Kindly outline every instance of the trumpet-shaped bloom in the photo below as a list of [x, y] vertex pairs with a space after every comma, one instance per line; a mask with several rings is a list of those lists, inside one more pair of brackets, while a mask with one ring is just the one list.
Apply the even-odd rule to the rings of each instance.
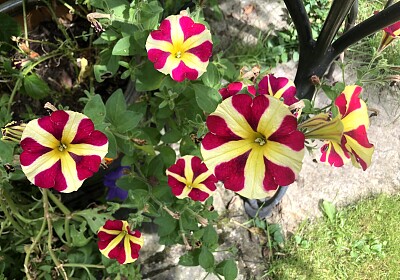
[[268, 196], [268, 191], [274, 190], [281, 186], [285, 186], [292, 183], [301, 168], [304, 155], [304, 145], [305, 137], [297, 128], [297, 120], [283, 103], [277, 99], [268, 95], [260, 95], [254, 98], [244, 94], [239, 94], [224, 100], [207, 119], [207, 125], [210, 132], [206, 134], [202, 142], [201, 151], [204, 161], [208, 168], [212, 169], [217, 179], [222, 181], [226, 188], [236, 192], [245, 197], [253, 199], [264, 198]]
[[155, 69], [167, 75], [168, 74], [176, 81], [181, 82], [186, 78], [190, 80], [195, 80], [205, 72], [210, 58], [212, 54], [212, 47], [211, 34], [204, 24], [196, 23], [189, 17], [180, 15], [172, 15], [162, 21], [158, 30], [152, 31], [147, 39], [146, 46], [149, 60], [154, 63]]
[[296, 94], [296, 88], [294, 82], [284, 77], [276, 77], [272, 74], [268, 74], [259, 82], [258, 86], [258, 90], [259, 94], [271, 95], [272, 96], [283, 101], [287, 105], [289, 106], [299, 101], [295, 96]]
[[364, 101], [358, 97], [362, 90], [360, 86], [353, 85], [351, 86], [347, 86], [341, 94], [336, 98], [335, 103], [338, 109], [340, 118], [343, 125], [343, 134], [340, 142], [330, 141], [321, 148], [322, 153], [321, 160], [323, 162], [327, 162], [332, 166], [343, 166], [345, 162], [351, 159], [354, 166], [361, 167], [364, 171], [371, 164], [371, 160], [374, 149], [373, 145], [369, 143], [366, 131], [369, 126], [369, 121], [367, 107]]
[[211, 171], [209, 171], [205, 164], [201, 162], [201, 159], [195, 156], [188, 155], [181, 158], [173, 165], [167, 169], [166, 173], [168, 177], [168, 183], [172, 190], [172, 193], [179, 198], [189, 197], [194, 200], [199, 201], [205, 201], [216, 189], [215, 183], [218, 181]]
[[138, 230], [132, 231], [130, 229], [127, 221], [119, 220], [107, 220], [104, 226], [101, 227], [97, 233], [98, 237], [98, 246], [101, 253], [106, 257], [110, 259], [115, 259], [121, 264], [125, 264], [135, 262], [139, 255], [139, 251], [144, 244], [144, 240], [142, 235]]
[[120, 188], [116, 185], [116, 181], [123, 176], [130, 173], [130, 166], [119, 166], [117, 169], [111, 172], [104, 176], [104, 185], [108, 188], [108, 192], [106, 198], [107, 200], [111, 200], [118, 199], [122, 201], [126, 199], [128, 195], [128, 191]]
[[223, 99], [225, 99], [234, 95], [235, 95], [244, 90], [253, 95], [256, 95], [256, 90], [254, 86], [250, 85], [246, 85], [245, 83], [241, 82], [234, 82], [229, 84], [228, 85], [228, 86], [219, 90], [219, 92], [221, 95]]
[[400, 21], [399, 21], [395, 23], [391, 25], [390, 25], [383, 29], [383, 33], [380, 45], [378, 49], [378, 51], [382, 51], [383, 50], [395, 39], [400, 37]]
[[108, 148], [108, 139], [103, 133], [94, 129], [94, 124], [89, 118], [82, 114], [77, 112], [59, 110], [54, 112], [50, 115], [29, 122], [23, 132], [21, 140], [21, 147], [23, 151], [20, 156], [22, 170], [30, 181], [37, 186], [43, 188], [53, 188], [58, 191], [67, 193], [75, 191], [80, 188], [84, 180], [91, 176], [98, 171], [102, 158], [107, 154]]

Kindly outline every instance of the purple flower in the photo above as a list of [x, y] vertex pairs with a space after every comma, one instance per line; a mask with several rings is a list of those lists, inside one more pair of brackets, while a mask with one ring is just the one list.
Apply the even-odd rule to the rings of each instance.
[[108, 200], [113, 200], [118, 199], [122, 201], [126, 199], [128, 195], [128, 191], [125, 190], [118, 187], [117, 188], [116, 182], [119, 178], [129, 173], [130, 171], [130, 167], [128, 166], [120, 166], [120, 167], [104, 176], [104, 185], [108, 188], [108, 192], [106, 198]]

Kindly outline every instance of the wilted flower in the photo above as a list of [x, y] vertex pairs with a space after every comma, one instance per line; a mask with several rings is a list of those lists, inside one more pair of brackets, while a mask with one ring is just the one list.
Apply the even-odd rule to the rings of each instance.
[[258, 93], [261, 94], [270, 95], [278, 99], [282, 100], [285, 104], [289, 106], [299, 101], [295, 96], [296, 94], [296, 88], [294, 82], [285, 77], [276, 77], [272, 74], [268, 74], [262, 78], [258, 85]]
[[120, 166], [115, 170], [111, 172], [110, 172], [104, 176], [104, 185], [108, 188], [108, 192], [106, 198], [108, 200], [113, 200], [117, 198], [118, 199], [124, 201], [127, 197], [129, 192], [125, 190], [120, 188], [116, 185], [116, 181], [123, 176], [129, 173], [130, 171], [130, 167], [128, 166]]
[[246, 85], [245, 83], [241, 82], [234, 82], [229, 84], [228, 83], [227, 87], [223, 88], [220, 89], [219, 92], [221, 95], [223, 99], [225, 99], [232, 96], [237, 94], [242, 91], [245, 91], [253, 95], [256, 95], [256, 90], [254, 86], [252, 85]]
[[175, 164], [169, 167], [166, 172], [168, 179], [168, 184], [171, 188], [173, 194], [179, 198], [189, 197], [194, 200], [199, 201], [203, 201], [207, 199], [212, 192], [216, 190], [215, 184], [218, 181], [212, 173], [208, 169], [205, 164], [201, 162], [201, 159], [195, 156], [187, 155], [177, 160]]
[[245, 197], [253, 199], [264, 198], [268, 196], [268, 191], [274, 190], [281, 186], [285, 186], [291, 184], [301, 169], [304, 152], [304, 135], [297, 128], [297, 121], [286, 106], [279, 100], [268, 95], [260, 95], [254, 98], [245, 94], [239, 94], [224, 100], [207, 119], [207, 125], [210, 131], [204, 138], [202, 142], [201, 151], [204, 161], [208, 168], [212, 169], [217, 179], [223, 181], [226, 188], [234, 191]]
[[172, 15], [162, 21], [158, 30], [152, 31], [147, 39], [146, 46], [149, 60], [154, 63], [155, 69], [167, 75], [168, 74], [176, 81], [181, 82], [186, 78], [190, 80], [195, 80], [205, 72], [210, 58], [212, 54], [212, 47], [211, 34], [204, 24], [196, 23], [189, 17], [180, 15]]
[[395, 39], [400, 37], [400, 21], [399, 21], [395, 23], [391, 25], [390, 25], [383, 29], [383, 33], [380, 45], [378, 49], [378, 51], [382, 51], [383, 50]]
[[14, 142], [19, 143], [21, 139], [22, 135], [23, 132], [26, 126], [26, 124], [20, 121], [12, 121], [1, 128], [2, 136], [1, 140], [2, 140], [6, 142]]
[[139, 251], [144, 244], [144, 240], [142, 235], [138, 230], [132, 231], [130, 229], [127, 221], [119, 220], [107, 220], [104, 226], [101, 227], [97, 233], [98, 237], [98, 246], [101, 253], [106, 257], [110, 259], [115, 259], [121, 264], [125, 264], [135, 262], [139, 255]]
[[336, 98], [335, 103], [338, 109], [339, 116], [343, 125], [343, 133], [340, 142], [330, 141], [321, 148], [322, 153], [321, 160], [323, 162], [327, 162], [332, 166], [343, 166], [345, 162], [351, 158], [353, 165], [357, 167], [361, 167], [364, 171], [371, 164], [371, 160], [374, 149], [373, 145], [369, 143], [366, 131], [369, 126], [369, 121], [367, 107], [364, 101], [358, 97], [362, 90], [360, 86], [353, 85], [351, 86], [346, 86], [343, 92]]
[[89, 118], [82, 114], [77, 112], [58, 110], [47, 116], [30, 121], [27, 125], [22, 135], [21, 143], [21, 147], [23, 151], [20, 156], [22, 170], [30, 181], [37, 186], [43, 188], [53, 188], [58, 191], [67, 193], [75, 191], [82, 185], [83, 181], [97, 172], [103, 157], [107, 154], [108, 148], [108, 139], [103, 133], [94, 129], [94, 124]]

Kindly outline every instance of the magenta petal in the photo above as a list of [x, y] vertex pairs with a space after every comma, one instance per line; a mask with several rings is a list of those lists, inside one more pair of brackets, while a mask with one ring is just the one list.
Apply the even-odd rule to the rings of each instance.
[[148, 52], [148, 57], [150, 61], [154, 63], [155, 70], [156, 69], [160, 69], [164, 67], [167, 60], [171, 53], [156, 49], [150, 49]]
[[168, 176], [168, 184], [171, 188], [172, 192], [175, 196], [177, 196], [181, 195], [183, 191], [186, 186], [185, 184], [179, 181], [173, 177], [172, 176]]
[[176, 81], [181, 82], [186, 78], [190, 80], [196, 80], [198, 76], [198, 74], [197, 70], [193, 69], [190, 68], [185, 65], [183, 61], [180, 61], [179, 65], [173, 70], [172, 71], [172, 78]]
[[159, 30], [157, 30], [150, 32], [151, 37], [156, 40], [160, 40], [165, 41], [172, 43], [171, 34], [171, 24], [169, 20], [163, 20], [160, 25]]
[[242, 155], [231, 160], [232, 161], [222, 163], [216, 166], [215, 171], [215, 175], [217, 179], [221, 180], [224, 184], [225, 188], [229, 189], [236, 192], [241, 191], [244, 187], [244, 168], [250, 151]]
[[59, 160], [51, 167], [39, 173], [35, 176], [35, 180], [34, 184], [42, 188], [53, 188], [56, 190], [61, 192], [67, 188], [67, 186], [65, 178], [62, 172], [61, 171], [61, 161]]
[[200, 190], [196, 188], [193, 188], [188, 195], [190, 198], [196, 201], [205, 201], [209, 196], [209, 194]]
[[200, 45], [190, 49], [186, 52], [196, 55], [202, 62], [207, 62], [210, 58], [212, 55], [212, 44], [210, 41], [206, 41], [201, 44]]
[[53, 135], [56, 139], [61, 140], [63, 130], [69, 118], [69, 116], [67, 112], [60, 110], [54, 112], [49, 116], [48, 116], [38, 119], [38, 123], [40, 127]]
[[274, 163], [264, 158], [264, 160], [266, 167], [266, 173], [271, 173], [274, 179], [274, 184], [268, 185], [266, 186], [266, 190], [274, 190], [276, 189], [276, 185], [282, 186], [286, 186], [294, 182], [295, 180], [295, 175], [292, 170], [288, 167], [281, 166]]
[[90, 177], [96, 172], [97, 172], [101, 163], [101, 159], [100, 157], [96, 155], [86, 156], [79, 156], [70, 152], [70, 156], [72, 157], [76, 164], [78, 178], [79, 180], [83, 180]]
[[182, 30], [184, 34], [184, 41], [193, 36], [197, 35], [201, 33], [205, 30], [205, 26], [203, 24], [195, 23], [194, 22], [190, 17], [186, 16], [182, 16], [179, 20], [180, 25]]
[[110, 259], [115, 259], [121, 264], [123, 264], [125, 262], [126, 258], [126, 254], [124, 246], [124, 239], [123, 239], [118, 243], [120, 244], [116, 245], [109, 253], [108, 256]]
[[22, 166], [27, 166], [31, 164], [38, 158], [43, 155], [52, 150], [52, 149], [43, 146], [38, 143], [38, 142], [31, 138], [26, 138], [21, 141], [21, 147], [23, 151], [20, 156], [20, 161]]
[[210, 131], [211, 132], [221, 137], [228, 137], [232, 139], [232, 140], [236, 139], [239, 140], [240, 138], [230, 130], [225, 120], [222, 118], [218, 116], [211, 115], [207, 118], [206, 122], [208, 127]]

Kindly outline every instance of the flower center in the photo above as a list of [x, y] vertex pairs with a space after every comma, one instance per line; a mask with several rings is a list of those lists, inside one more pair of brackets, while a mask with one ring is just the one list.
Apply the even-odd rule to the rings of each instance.
[[175, 54], [175, 58], [179, 58], [177, 59], [181, 58], [182, 55], [181, 51], [177, 51]]
[[58, 145], [58, 150], [61, 152], [67, 149], [67, 145], [63, 144], [65, 143], [60, 142], [59, 147]]
[[261, 146], [265, 145], [267, 141], [266, 141], [265, 137], [261, 136], [259, 137], [258, 137], [253, 141], [259, 144]]

